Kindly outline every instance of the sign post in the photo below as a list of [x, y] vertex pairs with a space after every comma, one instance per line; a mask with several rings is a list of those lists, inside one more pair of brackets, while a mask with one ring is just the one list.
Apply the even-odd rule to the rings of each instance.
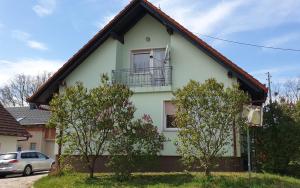
[[250, 127], [253, 126], [262, 126], [263, 116], [263, 110], [261, 106], [256, 106], [250, 105], [245, 107], [243, 112], [243, 116], [247, 118], [247, 124], [248, 122], [247, 131], [247, 146], [248, 168], [249, 180], [250, 182], [251, 174], [251, 144], [250, 131]]

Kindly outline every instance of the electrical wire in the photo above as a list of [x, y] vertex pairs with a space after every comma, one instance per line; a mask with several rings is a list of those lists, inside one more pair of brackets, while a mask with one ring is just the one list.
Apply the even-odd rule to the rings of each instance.
[[286, 48], [277, 47], [271, 46], [266, 46], [257, 44], [241, 42], [237, 41], [230, 40], [217, 37], [203, 34], [197, 33], [199, 35], [213, 39], [218, 40], [225, 42], [237, 44], [242, 45], [254, 47], [265, 48], [269, 49], [278, 50], [287, 51], [300, 52], [300, 49]]

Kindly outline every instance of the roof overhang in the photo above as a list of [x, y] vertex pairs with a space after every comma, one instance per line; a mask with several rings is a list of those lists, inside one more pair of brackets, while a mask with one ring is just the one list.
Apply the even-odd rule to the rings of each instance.
[[264, 85], [224, 56], [205, 42], [163, 12], [152, 4], [145, 0], [133, 0], [110, 22], [73, 56], [50, 78], [30, 97], [26, 100], [31, 103], [42, 104], [48, 104], [54, 93], [57, 93], [60, 85], [67, 76], [79, 65], [108, 38], [111, 37], [123, 43], [124, 43], [124, 34], [140, 20], [144, 15], [148, 13], [164, 25], [170, 34], [175, 32], [181, 35], [228, 70], [231, 74], [237, 78], [241, 86], [241, 88], [249, 92], [253, 101], [262, 101], [258, 103], [264, 103], [268, 90], [265, 85]]

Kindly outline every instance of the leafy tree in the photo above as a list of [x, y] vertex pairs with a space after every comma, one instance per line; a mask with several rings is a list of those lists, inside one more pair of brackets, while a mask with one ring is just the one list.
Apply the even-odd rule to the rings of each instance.
[[15, 75], [13, 79], [9, 81], [9, 83], [0, 88], [0, 102], [6, 106], [27, 106], [26, 99], [30, 96], [50, 77], [51, 73], [45, 72], [44, 73], [34, 76], [22, 74], [19, 74]]
[[[274, 173], [286, 174], [293, 175], [300, 174], [299, 168], [300, 166], [300, 131], [299, 112], [298, 105], [284, 103], [280, 103], [274, 102], [264, 107], [264, 123], [262, 128], [258, 130], [256, 145], [258, 156], [257, 162], [259, 166], [258, 167], [262, 170]], [[293, 166], [293, 165], [297, 164], [297, 167]]]
[[155, 127], [150, 117], [146, 115], [141, 119], [133, 121], [130, 119], [126, 119], [129, 121], [124, 121], [114, 128], [113, 133], [114, 133], [114, 137], [109, 147], [110, 159], [108, 165], [115, 173], [116, 177], [120, 180], [125, 180], [129, 178], [132, 172], [137, 171], [149, 169], [154, 163], [157, 156], [158, 152], [162, 149], [165, 138], [163, 135], [158, 133], [156, 125]]
[[78, 83], [74, 86], [66, 88], [64, 92], [59, 95], [55, 95], [50, 103], [52, 114], [49, 125], [53, 127], [58, 127], [59, 131], [57, 138], [59, 144], [64, 147], [64, 152], [67, 154], [80, 154], [85, 162], [90, 172], [90, 177], [92, 178], [94, 174], [95, 163], [99, 156], [103, 154], [108, 148], [109, 142], [113, 139], [112, 131], [115, 127], [131, 118], [134, 108], [129, 101], [129, 98], [133, 93], [125, 86], [117, 84], [109, 84], [107, 76], [103, 76], [101, 85], [89, 91], [85, 88], [82, 83]]
[[179, 128], [177, 148], [182, 157], [183, 162], [187, 165], [196, 165], [196, 167], [202, 167], [205, 171], [206, 175], [210, 175], [211, 170], [217, 163], [217, 158], [223, 155], [226, 151], [225, 146], [230, 146], [232, 142], [232, 134], [233, 126], [240, 126], [244, 125], [244, 120], [239, 115], [242, 110], [242, 106], [247, 102], [248, 98], [246, 94], [242, 91], [236, 85], [231, 88], [227, 88], [225, 89], [223, 84], [218, 82], [214, 79], [208, 79], [202, 84], [192, 80], [185, 86], [175, 92], [175, 98], [174, 102], [177, 108], [176, 116], [175, 120]]

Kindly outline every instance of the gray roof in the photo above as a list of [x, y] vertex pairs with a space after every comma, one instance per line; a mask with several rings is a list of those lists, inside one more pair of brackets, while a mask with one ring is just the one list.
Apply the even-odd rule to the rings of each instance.
[[51, 112], [46, 110], [36, 109], [30, 109], [30, 107], [9, 107], [5, 109], [22, 125], [27, 125], [42, 124], [46, 124], [48, 121], [51, 115]]

